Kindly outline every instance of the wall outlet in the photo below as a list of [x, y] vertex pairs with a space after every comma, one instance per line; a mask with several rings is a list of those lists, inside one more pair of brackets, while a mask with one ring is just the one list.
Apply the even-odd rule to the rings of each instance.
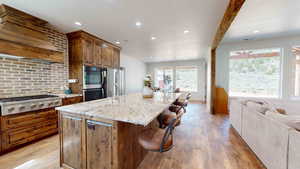
[[77, 83], [79, 81], [76, 79], [70, 79], [69, 78], [68, 83]]

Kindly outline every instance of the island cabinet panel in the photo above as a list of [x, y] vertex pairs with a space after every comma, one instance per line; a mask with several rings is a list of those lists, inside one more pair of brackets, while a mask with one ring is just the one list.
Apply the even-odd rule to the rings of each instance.
[[63, 166], [65, 167], [77, 169], [83, 169], [85, 168], [84, 161], [84, 151], [82, 148], [83, 142], [83, 138], [84, 134], [82, 129], [83, 127], [83, 120], [80, 118], [74, 117], [67, 115], [63, 114], [60, 118], [61, 124], [61, 135], [60, 139], [64, 141], [61, 142], [61, 157]]
[[74, 169], [136, 169], [143, 160], [147, 153], [147, 152], [138, 142], [138, 137], [142, 131], [146, 130], [149, 128], [158, 128], [158, 124], [155, 120], [146, 127], [122, 122], [111, 121], [103, 119], [89, 119], [74, 116], [60, 111], [60, 145], [61, 149], [60, 153], [61, 157], [60, 163], [62, 167]]
[[111, 169], [112, 167], [112, 124], [101, 122], [87, 120], [87, 137], [86, 141], [87, 149], [87, 169]]

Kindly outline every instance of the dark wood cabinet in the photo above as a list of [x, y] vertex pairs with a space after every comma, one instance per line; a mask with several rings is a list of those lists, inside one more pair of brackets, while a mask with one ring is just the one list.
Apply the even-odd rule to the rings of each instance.
[[83, 58], [84, 64], [89, 65], [93, 65], [95, 63], [94, 50], [94, 43], [93, 39], [88, 38], [84, 38], [83, 40], [82, 38], [82, 46]]
[[[8, 151], [12, 150], [25, 144], [57, 133], [58, 131], [58, 114], [55, 108], [50, 108], [34, 111], [4, 116], [0, 116], [0, 153], [4, 153]], [[82, 102], [82, 96], [73, 97], [62, 99], [63, 105], [68, 105], [77, 103]]]
[[83, 80], [83, 65], [102, 67], [112, 68], [116, 68], [120, 67], [120, 47], [116, 46], [113, 44], [99, 38], [86, 32], [82, 31], [75, 31], [77, 32], [68, 33], [67, 35], [69, 43], [69, 70], [70, 74], [69, 75], [70, 79], [77, 79], [79, 82], [70, 84], [70, 87], [73, 92], [78, 94], [82, 94]]
[[[74, 64], [74, 63], [78, 64], [94, 66], [103, 67], [119, 67], [120, 55], [120, 48], [116, 46], [97, 37], [83, 31], [78, 31], [67, 34], [69, 42], [69, 47], [70, 65]], [[82, 43], [76, 43], [79, 39]], [[72, 66], [69, 67], [72, 68]]]
[[96, 40], [98, 39], [94, 40], [94, 64], [98, 66], [102, 66], [102, 46], [103, 42], [100, 40]]
[[87, 169], [94, 169], [98, 168], [100, 169], [105, 168], [109, 169], [112, 168], [112, 124], [102, 122], [87, 120], [86, 135], [87, 157], [86, 156], [87, 164]]
[[112, 67], [113, 65], [113, 52], [114, 48], [108, 44], [104, 43], [102, 49], [102, 56], [103, 66], [106, 67]]
[[6, 152], [29, 142], [40, 139], [58, 132], [58, 117], [57, 113], [54, 108], [47, 109], [35, 111], [23, 113], [13, 115], [1, 116], [1, 131], [0, 129], [1, 137], [1, 146], [2, 152]]
[[68, 105], [79, 103], [83, 101], [83, 97], [82, 96], [78, 96], [76, 97], [66, 98], [62, 99], [62, 102], [63, 106]]
[[60, 131], [60, 139], [64, 141], [59, 143], [63, 145], [61, 145], [61, 163], [62, 167], [78, 169], [82, 169], [85, 168], [85, 164], [83, 162], [83, 157], [85, 157], [85, 154], [81, 146], [82, 144], [84, 134], [82, 128], [83, 120], [80, 118], [62, 114], [60, 117], [61, 126]]

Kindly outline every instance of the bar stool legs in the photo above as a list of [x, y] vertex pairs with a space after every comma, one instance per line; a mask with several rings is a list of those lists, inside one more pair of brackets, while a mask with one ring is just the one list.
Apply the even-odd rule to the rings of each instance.
[[169, 151], [173, 146], [173, 132], [175, 124], [177, 120], [176, 118], [174, 119], [173, 119], [169, 126], [165, 129], [149, 129], [141, 133], [138, 139], [139, 144], [145, 149], [149, 151], [160, 152], [162, 153], [163, 152]]

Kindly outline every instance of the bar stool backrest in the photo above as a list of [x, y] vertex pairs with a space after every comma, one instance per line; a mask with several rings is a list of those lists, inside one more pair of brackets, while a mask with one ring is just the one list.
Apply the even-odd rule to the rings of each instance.
[[191, 93], [188, 93], [186, 97], [186, 100], [190, 100], [191, 96]]
[[183, 114], [183, 112], [182, 112], [176, 116], [178, 117], [173, 119], [172, 118], [171, 122], [165, 130], [165, 133], [160, 146], [160, 152], [164, 152], [164, 145], [167, 141], [170, 138], [168, 137], [172, 137], [173, 140], [173, 131], [176, 125], [180, 120]]

